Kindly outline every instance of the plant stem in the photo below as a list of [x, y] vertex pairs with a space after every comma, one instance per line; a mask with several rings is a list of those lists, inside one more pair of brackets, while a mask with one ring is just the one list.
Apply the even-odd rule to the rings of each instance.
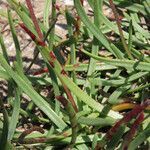
[[109, 0], [110, 5], [113, 11], [116, 21], [120, 35], [121, 40], [124, 48], [129, 58], [133, 60], [133, 58], [129, 49], [128, 48], [128, 47], [124, 38], [123, 32], [121, 26], [121, 22], [119, 18], [119, 16], [116, 10], [115, 5], [114, 6], [113, 0]]
[[33, 21], [35, 28], [38, 34], [40, 40], [42, 40], [43, 39], [43, 35], [39, 26], [38, 22], [34, 13], [34, 11], [30, 0], [26, 0], [26, 3], [28, 7], [32, 21]]
[[[28, 67], [25, 72], [25, 74], [27, 74], [36, 60], [39, 54], [39, 51], [37, 47], [33, 50], [35, 51], [36, 49], [36, 53], [32, 61]], [[55, 24], [57, 20], [56, 18], [52, 23], [52, 24], [48, 30], [43, 40], [45, 43], [50, 33], [53, 28], [53, 27]]]
[[65, 97], [61, 96], [57, 96], [56, 99], [60, 101], [67, 111], [69, 116], [70, 121], [72, 130], [72, 136], [69, 148], [73, 148], [75, 144], [77, 136], [78, 126], [77, 120], [76, 113], [71, 103], [68, 101], [67, 100]]

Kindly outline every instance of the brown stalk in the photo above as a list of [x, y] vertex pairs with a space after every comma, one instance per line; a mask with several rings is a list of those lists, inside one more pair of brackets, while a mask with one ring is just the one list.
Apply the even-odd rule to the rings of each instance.
[[67, 87], [67, 86], [63, 84], [63, 87], [66, 93], [68, 98], [72, 105], [76, 113], [77, 111], [78, 113], [78, 109], [75, 102], [73, 97], [70, 91]]
[[[39, 44], [41, 46], [46, 46], [45, 42], [43, 42], [43, 35], [38, 24], [38, 22], [34, 13], [34, 11], [30, 0], [26, 0], [27, 5], [30, 13], [31, 18], [34, 24], [36, 30], [38, 34], [40, 40], [37, 41], [37, 39], [33, 33], [28, 29], [24, 26], [22, 25], [21, 27], [29, 34], [33, 41], [38, 42], [37, 44]], [[71, 103], [75, 111], [77, 112], [78, 110], [72, 95], [68, 88], [62, 83], [65, 91], [67, 95], [67, 96]], [[63, 70], [62, 74], [66, 74], [66, 73], [63, 69], [62, 72]], [[51, 51], [50, 54], [52, 53]], [[51, 63], [53, 63], [52, 61]]]
[[110, 6], [114, 14], [115, 18], [118, 28], [120, 35], [121, 40], [124, 48], [127, 54], [130, 59], [134, 59], [133, 58], [128, 48], [128, 46], [124, 38], [123, 32], [121, 26], [121, 20], [119, 18], [119, 14], [118, 14], [114, 4], [113, 1], [114, 0], [109, 0]]
[[26, 0], [26, 3], [28, 7], [30, 14], [32, 20], [38, 35], [41, 41], [42, 39], [43, 41], [43, 35], [40, 28], [36, 17], [34, 13], [33, 7], [30, 0]]
[[[48, 36], [51, 31], [57, 20], [57, 17], [52, 23], [52, 24], [48, 30], [43, 40], [43, 42], [46, 42]], [[25, 74], [27, 74], [36, 60], [39, 54], [39, 51], [37, 51], [33, 59], [33, 60], [28, 67], [25, 72]], [[35, 47], [35, 49], [36, 49], [36, 48]]]
[[143, 103], [143, 104], [135, 106], [130, 112], [129, 112], [120, 120], [106, 133], [106, 138], [110, 140], [115, 133], [122, 124], [125, 124], [132, 120], [134, 118], [145, 110], [147, 106], [148, 107], [150, 104], [150, 99], [148, 99], [148, 100]]
[[[39, 45], [42, 46], [46, 46], [46, 44], [42, 41], [38, 40], [36, 36], [23, 24], [20, 24], [21, 26], [32, 39], [34, 41]], [[67, 88], [65, 84], [64, 85], [62, 81], [62, 84], [67, 95], [67, 96], [71, 103], [76, 113], [77, 111], [78, 113], [78, 110], [73, 97], [71, 93], [68, 88]], [[53, 69], [54, 65], [53, 67], [53, 62], [56, 58], [56, 57], [53, 51], [52, 50], [49, 54], [50, 58], [51, 57], [53, 61], [49, 62]], [[67, 75], [67, 74], [64, 69], [62, 69], [61, 74], [66, 75]]]
[[[74, 33], [76, 38], [78, 38], [79, 34], [80, 36], [80, 31], [81, 21], [80, 16], [76, 16], [76, 20], [75, 29], [75, 33]], [[80, 0], [82, 6], [83, 6], [84, 0]]]
[[44, 134], [44, 129], [40, 127], [36, 126], [35, 126], [30, 129], [26, 130], [20, 135], [18, 139], [19, 143], [22, 143], [20, 144], [24, 143], [24, 138], [28, 135], [34, 131], [37, 131], [43, 134]]
[[128, 146], [130, 142], [136, 133], [137, 130], [140, 125], [144, 120], [144, 112], [141, 112], [136, 119], [132, 125], [130, 130], [126, 136], [125, 137], [123, 144], [123, 150], [127, 150], [128, 148]]

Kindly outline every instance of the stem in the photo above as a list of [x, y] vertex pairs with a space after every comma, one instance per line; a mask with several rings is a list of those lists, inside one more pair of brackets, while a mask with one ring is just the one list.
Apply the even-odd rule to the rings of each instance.
[[34, 11], [30, 0], [26, 0], [26, 3], [28, 7], [30, 14], [32, 20], [34, 24], [36, 30], [41, 41], [43, 39], [43, 35], [39, 26], [38, 22], [34, 13]]
[[[67, 8], [67, 6], [65, 11], [66, 13], [67, 26], [68, 30], [69, 38], [73, 36], [74, 36], [72, 24], [70, 17], [71, 14], [69, 13]], [[71, 54], [70, 52], [71, 58], [71, 63], [73, 66], [76, 62], [76, 52], [75, 45], [76, 47], [75, 43], [73, 43], [70, 45], [71, 49]], [[76, 72], [73, 70], [71, 74], [72, 77], [74, 82], [76, 83]]]
[[141, 112], [136, 119], [132, 125], [130, 129], [130, 130], [126, 136], [125, 135], [124, 141], [122, 145], [122, 149], [124, 150], [128, 149], [128, 145], [129, 145], [132, 139], [136, 132], [136, 131], [140, 125], [144, 120], [144, 112]]
[[113, 11], [116, 21], [120, 35], [121, 40], [124, 48], [129, 58], [133, 60], [133, 58], [130, 51], [129, 51], [128, 47], [124, 38], [123, 32], [121, 26], [121, 22], [119, 18], [119, 16], [115, 7], [115, 4], [114, 6], [113, 0], [109, 0], [110, 5]]
[[[82, 101], [91, 107], [100, 112], [101, 112], [102, 108], [103, 110], [103, 105], [101, 105], [101, 104], [97, 102], [89, 96], [84, 92], [73, 82], [72, 81], [67, 75], [63, 68], [57, 59], [53, 51], [47, 47], [47, 45], [42, 46], [38, 45], [41, 51], [41, 53], [43, 57], [43, 58], [47, 63], [49, 62], [52, 68], [58, 77], [61, 81], [62, 82], [66, 85], [69, 90], [74, 94]], [[122, 118], [122, 115], [119, 114], [115, 112], [110, 110], [111, 111], [107, 114], [110, 116], [111, 116], [116, 119], [118, 118]], [[26, 30], [28, 30], [27, 27]]]
[[72, 136], [69, 148], [73, 148], [75, 144], [77, 136], [78, 126], [77, 120], [76, 113], [71, 103], [68, 101], [67, 100], [65, 97], [61, 96], [57, 96], [56, 99], [60, 101], [67, 111], [69, 116], [70, 121], [72, 130]]
[[[39, 54], [39, 51], [37, 50], [35, 55], [32, 61], [28, 67], [25, 72], [25, 74], [27, 74], [31, 68], [37, 58]], [[57, 20], [56, 18], [52, 23], [52, 24], [48, 30], [44, 38], [43, 42], [47, 42], [46, 41], [50, 33], [53, 28], [53, 27], [55, 24]], [[37, 47], [34, 49], [34, 52], [37, 48]]]
[[[93, 5], [94, 7], [94, 22], [95, 26], [97, 26], [99, 28], [101, 24], [100, 17], [100, 12], [102, 12], [102, 8], [103, 0], [99, 1], [101, 0], [95, 0]], [[87, 75], [88, 76], [90, 77], [94, 72], [96, 68], [96, 61], [95, 59], [91, 57], [90, 60], [89, 66], [88, 70]], [[93, 36], [92, 49], [91, 53], [95, 55], [98, 55], [99, 48], [100, 46], [98, 41], [96, 37]], [[92, 86], [93, 85], [89, 86], [90, 84], [88, 80], [86, 80], [85, 85], [84, 85], [88, 93], [88, 91], [92, 89], [89, 88], [92, 87]]]
[[140, 91], [146, 88], [149, 88], [150, 87], [150, 83], [147, 83], [147, 84], [137, 87], [138, 88], [128, 90], [127, 93], [128, 94]]
[[20, 72], [24, 73], [23, 72], [23, 66], [22, 57], [22, 53], [20, 47], [19, 41], [18, 40], [17, 35], [13, 21], [12, 15], [10, 10], [8, 10], [8, 19], [10, 27], [10, 28], [14, 42], [16, 50], [16, 60], [19, 66]]
[[[49, 33], [49, 46], [50, 50], [53, 50], [54, 41], [55, 29], [55, 25], [56, 24], [52, 25], [52, 28], [50, 32]], [[51, 15], [52, 21], [56, 20], [57, 17], [56, 12], [56, 6], [55, 8], [56, 4], [56, 0], [52, 0], [52, 15], [51, 13], [52, 17]]]
[[[55, 28], [55, 24], [57, 20], [58, 15], [56, 13], [56, 0], [53, 0], [51, 1], [52, 5], [52, 11], [51, 18], [52, 22], [50, 23], [50, 27], [47, 35], [49, 35], [49, 40], [48, 40], [50, 52], [51, 50], [53, 51], [54, 46]], [[60, 95], [60, 92], [58, 84], [57, 77], [53, 69], [49, 64], [50, 63], [47, 63], [47, 67], [48, 67], [49, 74], [52, 80], [52, 85], [54, 90], [54, 94], [55, 96]], [[58, 115], [60, 111], [60, 104], [55, 98], [55, 111]], [[50, 133], [49, 131], [49, 133], [48, 136]]]
[[3, 55], [9, 65], [9, 59], [6, 47], [4, 42], [3, 37], [0, 31], [0, 43], [3, 54]]
[[30, 129], [26, 130], [20, 135], [18, 139], [19, 143], [25, 143], [23, 142], [25, 137], [31, 133], [35, 131], [37, 131], [43, 134], [44, 134], [44, 129], [40, 127], [36, 126], [35, 126]]
[[112, 107], [112, 110], [117, 111], [122, 111], [134, 108], [136, 105], [137, 104], [129, 103], [121, 103], [123, 104], [119, 104]]
[[69, 90], [65, 84], [63, 84], [63, 87], [66, 93], [69, 100], [72, 105], [73, 109], [74, 107], [75, 112], [78, 112], [78, 109], [75, 102], [70, 90]]
[[136, 61], [130, 60], [114, 59], [106, 58], [94, 55], [82, 49], [81, 51], [90, 57], [92, 57], [99, 61], [101, 61], [107, 64], [108, 64], [120, 67], [128, 68], [132, 69], [131, 68], [136, 70], [137, 68], [137, 70], [150, 71], [150, 64], [145, 62]]
[[111, 139], [112, 136], [121, 125], [129, 122], [130, 121], [139, 114], [143, 111], [146, 110], [144, 109], [150, 105], [150, 99], [146, 100], [142, 105], [138, 105], [136, 106], [129, 112], [124, 116], [125, 117], [120, 120], [107, 132], [106, 137], [107, 139]]
[[[77, 31], [78, 33], [77, 29], [74, 34], [73, 29], [73, 22], [71, 18], [72, 17], [67, 8], [67, 6], [65, 12], [66, 18], [68, 31], [69, 37], [70, 38], [74, 36], [74, 37], [78, 34]], [[70, 64], [72, 65], [76, 64], [76, 42], [72, 42], [74, 43], [71, 43], [70, 47], [71, 51], [70, 54], [71, 58], [70, 56], [71, 61], [70, 59]], [[74, 83], [77, 83], [76, 72], [75, 70], [72, 70], [71, 75], [72, 78]], [[77, 99], [78, 98], [74, 96], [74, 100], [75, 99], [79, 109], [83, 106], [82, 105], [81, 102]], [[77, 107], [74, 107], [76, 111], [77, 113]], [[79, 28], [81, 27], [79, 26], [78, 26]], [[77, 41], [77, 36], [76, 39]], [[74, 102], [75, 104], [75, 101]]]

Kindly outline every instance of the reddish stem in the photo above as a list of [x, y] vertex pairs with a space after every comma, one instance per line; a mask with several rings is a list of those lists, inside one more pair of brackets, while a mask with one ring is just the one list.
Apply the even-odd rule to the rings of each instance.
[[65, 97], [61, 96], [56, 96], [55, 98], [65, 107], [67, 107], [68, 103], [67, 99]]
[[38, 45], [42, 46], [46, 46], [45, 42], [42, 41], [33, 34], [23, 23], [19, 23], [20, 27], [25, 30], [26, 33], [30, 36], [32, 40], [36, 42]]
[[[39, 75], [44, 73], [48, 73], [48, 68], [44, 68], [40, 70], [35, 72], [35, 73], [32, 74], [34, 75]], [[77, 63], [73, 65], [74, 70], [75, 69], [79, 67], [80, 65], [81, 64]], [[52, 64], [49, 64], [53, 67], [51, 68], [54, 68], [54, 64], [53, 66], [52, 62], [48, 62]]]
[[130, 130], [126, 136], [123, 144], [123, 150], [129, 149], [128, 148], [128, 146], [134, 135], [135, 135], [136, 131], [141, 123], [144, 121], [144, 114], [142, 111], [138, 116], [137, 118], [132, 125]]
[[121, 40], [124, 48], [126, 52], [130, 59], [134, 59], [133, 58], [129, 50], [125, 40], [124, 37], [123, 32], [121, 26], [121, 21], [118, 13], [113, 2], [113, 0], [109, 0], [110, 6], [111, 7], [115, 17], [118, 28], [120, 35]]
[[54, 6], [58, 12], [59, 10], [60, 12], [60, 6], [57, 4], [55, 4]]
[[[80, 16], [76, 16], [76, 20], [75, 29], [75, 34], [78, 38], [78, 36], [80, 33], [80, 29], [81, 21]], [[80, 0], [82, 6], [83, 6], [84, 0]]]
[[76, 113], [77, 111], [78, 113], [78, 109], [75, 102], [73, 97], [70, 91], [64, 83], [63, 86], [63, 87], [66, 93], [68, 98], [72, 105]]
[[25, 30], [26, 33], [30, 36], [33, 41], [37, 40], [36, 39], [36, 36], [23, 24], [25, 23], [19, 23], [20, 27]]
[[44, 129], [40, 127], [36, 126], [35, 126], [30, 129], [26, 130], [20, 135], [18, 140], [20, 144], [21, 143], [25, 143], [23, 142], [25, 137], [34, 131], [37, 131], [43, 134], [44, 134]]
[[34, 73], [32, 74], [35, 75], [39, 75], [45, 73], [49, 72], [48, 71], [48, 68], [44, 68], [44, 69], [37, 71]]
[[128, 113], [120, 120], [106, 133], [106, 138], [111, 139], [113, 135], [114, 133], [115, 135], [115, 133], [121, 125], [127, 123], [143, 111], [144, 111], [144, 109], [150, 105], [150, 99], [149, 99], [142, 104], [143, 105], [138, 105], [136, 106]]
[[80, 1], [83, 7], [84, 0], [80, 0]]
[[38, 22], [34, 13], [34, 11], [30, 0], [26, 0], [26, 3], [28, 7], [32, 21], [33, 21], [35, 28], [38, 34], [40, 40], [42, 41], [43, 39], [43, 35], [39, 26]]

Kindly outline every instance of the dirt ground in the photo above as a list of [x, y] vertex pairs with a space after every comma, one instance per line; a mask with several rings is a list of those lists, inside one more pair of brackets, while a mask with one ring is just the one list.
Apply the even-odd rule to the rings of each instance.
[[[11, 63], [15, 60], [15, 54], [16, 56], [15, 49], [15, 48], [11, 34], [8, 22], [6, 17], [2, 17], [1, 13], [4, 13], [7, 17], [7, 6], [8, 8], [7, 0], [0, 0], [0, 30], [3, 36], [4, 40]], [[33, 59], [34, 58], [35, 50], [34, 52], [35, 45], [27, 34], [18, 26], [16, 26], [16, 30], [20, 44], [20, 45], [22, 52], [23, 66], [24, 64], [24, 70], [26, 70]], [[67, 35], [66, 26], [66, 22], [64, 16], [60, 15], [57, 22], [56, 23], [56, 34], [58, 35], [64, 40], [66, 33]], [[44, 4], [45, 0], [32, 0], [32, 2], [36, 17], [42, 21], [43, 16]], [[35, 71], [41, 68], [42, 60], [41, 56], [40, 55], [30, 70], [33, 70], [28, 73], [36, 72]], [[57, 0], [57, 5], [62, 9], [66, 8], [65, 7], [66, 2], [71, 1], [69, 0]], [[7, 91], [6, 84], [1, 84], [1, 83], [5, 83], [0, 80], [0, 92], [0, 93], [6, 93], [2, 91]], [[110, 16], [111, 12], [109, 8], [105, 8], [104, 6], [104, 11], [103, 11], [106, 16]], [[85, 0], [85, 8], [87, 12], [90, 9]], [[17, 0], [20, 1], [20, 2], [25, 4], [25, 0]], [[18, 16], [12, 12], [13, 14], [13, 18], [15, 18]], [[0, 47], [0, 51], [1, 53], [1, 49]]]
[[[33, 58], [34, 53], [33, 52], [35, 46], [33, 42], [31, 41], [30, 37], [26, 34], [24, 32], [19, 26], [16, 26], [16, 29], [22, 52], [23, 60], [24, 60], [24, 64], [25, 68], [29, 65], [29, 63]], [[0, 29], [4, 39], [10, 59], [10, 60], [14, 60], [15, 52], [14, 44], [12, 38], [9, 27], [8, 23], [5, 17], [1, 17], [0, 15]], [[44, 7], [44, 0], [32, 0], [35, 13], [38, 19], [42, 20]], [[64, 17], [60, 16], [57, 22], [56, 26], [56, 30], [59, 36], [64, 37], [66, 33], [65, 26], [65, 21]], [[0, 10], [5, 13], [7, 13], [7, 4], [6, 0], [2, 0], [0, 3]], [[33, 69], [36, 68], [38, 69], [39, 67], [40, 60], [39, 60], [33, 65]], [[58, 4], [59, 6], [63, 5], [62, 1], [59, 0]], [[25, 0], [20, 0], [21, 3], [25, 3]], [[17, 15], [14, 15], [14, 19], [16, 16]]]
[[[29, 64], [33, 58], [34, 54], [34, 52], [33, 51], [35, 46], [28, 35], [24, 33], [24, 31], [18, 26], [16, 26], [16, 29], [22, 52], [22, 56], [24, 61], [24, 67], [26, 68]], [[0, 30], [3, 35], [4, 39], [8, 52], [9, 56], [10, 56], [10, 60], [14, 60], [15, 55], [15, 51], [14, 44], [12, 38], [7, 20], [5, 17], [1, 17], [1, 14], [0, 17]], [[66, 29], [66, 22], [64, 16], [60, 15], [56, 24], [56, 34], [60, 36], [63, 40], [64, 39], [67, 32]], [[44, 4], [45, 0], [32, 0], [33, 7], [37, 18], [41, 20], [42, 21], [43, 16]], [[7, 15], [7, 0], [1, 0], [0, 3], [0, 13], [3, 12]], [[61, 7], [61, 9], [63, 9], [65, 8], [65, 4], [70, 4], [71, 0], [57, 0], [57, 5]], [[34, 69], [38, 69], [41, 61], [41, 58], [39, 58], [35, 63], [33, 66], [32, 70]], [[110, 10], [111, 9], [104, 8], [104, 14], [108, 15], [111, 13]], [[90, 9], [85, 0], [84, 6], [85, 5], [86, 10], [88, 10]], [[25, 0], [17, 0], [20, 1], [20, 2], [25, 4]], [[17, 15], [14, 15], [14, 19], [16, 16]], [[0, 50], [1, 52], [1, 48]]]
[[[15, 54], [16, 56], [15, 48], [10, 30], [10, 28], [6, 16], [2, 17], [1, 13], [4, 13], [7, 17], [7, 6], [8, 8], [7, 0], [0, 0], [0, 32], [2, 33], [3, 37], [11, 63], [15, 60]], [[35, 50], [34, 52], [35, 45], [27, 34], [18, 26], [16, 26], [16, 30], [20, 44], [20, 45], [22, 52], [23, 66], [24, 64], [24, 70], [26, 70], [33, 59], [34, 58]], [[60, 36], [63, 40], [64, 39], [66, 34], [67, 34], [66, 27], [66, 22], [64, 16], [60, 15], [57, 22], [55, 27], [56, 29], [56, 34]], [[45, 0], [32, 0], [32, 2], [36, 17], [40, 20], [42, 21], [43, 16], [44, 4]], [[33, 70], [28, 73], [36, 72], [35, 71], [41, 68], [42, 60], [41, 56], [39, 56], [30, 70]], [[0, 79], [0, 94], [3, 94], [1, 95], [6, 96], [7, 90], [7, 83]], [[67, 2], [63, 0], [57, 0], [57, 5], [61, 7], [63, 10], [65, 7], [64, 2]], [[17, 0], [20, 2], [25, 4], [25, 0]], [[16, 18], [18, 16], [12, 12], [13, 16], [13, 18]], [[0, 48], [0, 53], [1, 51], [1, 46]]]

